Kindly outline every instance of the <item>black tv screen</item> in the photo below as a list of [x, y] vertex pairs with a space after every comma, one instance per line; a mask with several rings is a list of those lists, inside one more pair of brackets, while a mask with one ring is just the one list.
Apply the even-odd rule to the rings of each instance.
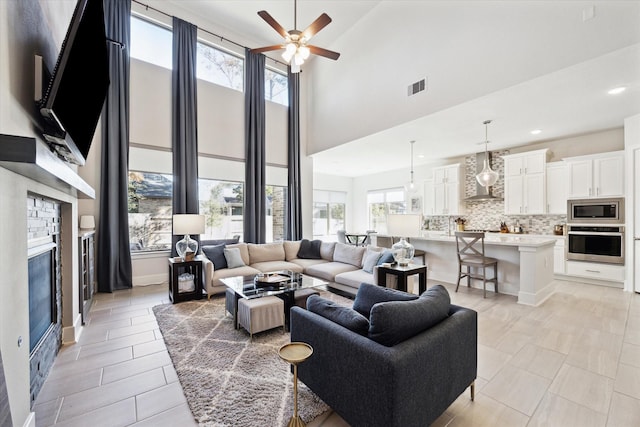
[[109, 71], [107, 42], [104, 17], [103, 0], [79, 0], [77, 4], [47, 89], [39, 104], [41, 114], [45, 118], [44, 137], [59, 156], [72, 163], [83, 165], [87, 157], [104, 102], [109, 84]]

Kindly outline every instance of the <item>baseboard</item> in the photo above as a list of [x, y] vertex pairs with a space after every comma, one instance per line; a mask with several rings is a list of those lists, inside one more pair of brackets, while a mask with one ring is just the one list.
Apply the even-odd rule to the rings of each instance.
[[23, 427], [36, 427], [35, 412], [30, 412], [27, 418], [23, 424]]
[[135, 276], [132, 278], [133, 286], [142, 286], [155, 285], [165, 283], [167, 283], [168, 279], [167, 274], [166, 273], [162, 274], [157, 274], [141, 276]]
[[79, 339], [83, 329], [82, 324], [82, 317], [79, 312], [75, 317], [73, 326], [63, 327], [62, 330], [62, 344], [68, 344], [77, 343]]

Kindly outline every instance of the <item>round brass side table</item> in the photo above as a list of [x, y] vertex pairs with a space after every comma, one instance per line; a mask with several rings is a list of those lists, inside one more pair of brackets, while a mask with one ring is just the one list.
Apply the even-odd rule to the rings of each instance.
[[293, 383], [294, 385], [294, 413], [287, 426], [290, 427], [305, 427], [306, 425], [298, 415], [297, 390], [297, 368], [298, 364], [303, 362], [309, 358], [313, 353], [313, 349], [309, 344], [301, 342], [292, 342], [282, 346], [278, 352], [280, 358], [293, 365], [294, 375]]

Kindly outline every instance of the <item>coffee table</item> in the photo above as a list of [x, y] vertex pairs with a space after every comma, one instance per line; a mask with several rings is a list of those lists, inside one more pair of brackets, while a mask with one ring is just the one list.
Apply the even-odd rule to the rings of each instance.
[[284, 270], [265, 274], [281, 275], [290, 278], [286, 280], [274, 282], [260, 282], [256, 281], [256, 275], [242, 276], [237, 276], [220, 279], [223, 284], [235, 292], [235, 300], [233, 303], [233, 314], [234, 328], [238, 328], [237, 320], [238, 298], [257, 298], [274, 295], [284, 300], [285, 320], [285, 329], [289, 331], [290, 313], [290, 309], [295, 303], [295, 292], [298, 290], [318, 287], [329, 284], [323, 280], [292, 271]]

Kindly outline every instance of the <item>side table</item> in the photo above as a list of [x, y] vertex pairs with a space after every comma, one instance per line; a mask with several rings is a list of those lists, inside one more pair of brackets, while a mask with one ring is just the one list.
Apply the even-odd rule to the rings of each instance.
[[396, 276], [398, 281], [397, 288], [400, 290], [407, 292], [407, 278], [412, 275], [419, 274], [419, 295], [426, 291], [427, 275], [427, 266], [425, 265], [410, 264], [406, 266], [395, 265], [390, 267], [378, 266], [378, 285], [386, 287], [386, 277], [388, 273]]
[[[172, 303], [176, 303], [189, 300], [200, 299], [202, 298], [202, 284], [203, 278], [202, 261], [197, 259], [192, 261], [177, 261], [173, 258], [169, 258], [169, 297]], [[179, 276], [185, 273], [191, 273], [194, 277], [194, 290], [187, 292], [180, 292], [178, 280]]]
[[308, 359], [313, 354], [313, 349], [309, 344], [301, 342], [292, 342], [282, 346], [278, 351], [279, 357], [293, 365], [294, 379], [294, 413], [287, 425], [289, 427], [302, 427], [306, 426], [298, 414], [297, 389], [297, 365]]

